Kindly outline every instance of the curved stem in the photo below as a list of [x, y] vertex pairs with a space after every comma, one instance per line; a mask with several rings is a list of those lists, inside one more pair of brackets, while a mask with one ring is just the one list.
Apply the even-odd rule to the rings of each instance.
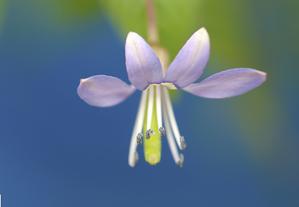
[[153, 0], [146, 0], [146, 9], [147, 13], [148, 29], [148, 39], [151, 44], [156, 45], [157, 45], [159, 41], [158, 28], [157, 30], [156, 18], [155, 13], [154, 4]]

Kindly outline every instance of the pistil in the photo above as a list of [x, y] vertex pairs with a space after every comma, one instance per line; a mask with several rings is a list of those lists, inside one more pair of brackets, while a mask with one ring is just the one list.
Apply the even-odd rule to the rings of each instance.
[[[162, 125], [161, 108], [161, 98], [158, 98], [160, 101], [160, 106], [156, 104], [159, 102], [157, 99], [157, 90], [154, 90], [158, 87], [156, 85], [152, 85], [147, 89], [148, 93], [147, 107], [144, 128], [144, 133], [147, 138], [143, 140], [145, 161], [149, 163], [151, 165], [155, 165], [159, 163], [161, 159], [161, 152], [162, 146], [161, 139], [161, 135], [159, 132], [159, 125]], [[152, 110], [149, 109], [151, 106]], [[150, 105], [152, 104], [153, 106]]]

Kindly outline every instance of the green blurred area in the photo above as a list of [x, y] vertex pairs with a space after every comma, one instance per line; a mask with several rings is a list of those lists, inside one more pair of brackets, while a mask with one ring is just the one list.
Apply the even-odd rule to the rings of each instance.
[[47, 1], [31, 0], [29, 1], [33, 1], [35, 6], [42, 11], [49, 15], [52, 20], [54, 23], [65, 26], [69, 26], [80, 23], [81, 22], [88, 21], [92, 18], [95, 18], [99, 13], [101, 8], [99, 5], [97, 0], [57, 0]]
[[0, 0], [0, 33], [2, 31], [2, 27], [4, 22], [5, 14], [5, 8], [6, 4], [5, 0]]

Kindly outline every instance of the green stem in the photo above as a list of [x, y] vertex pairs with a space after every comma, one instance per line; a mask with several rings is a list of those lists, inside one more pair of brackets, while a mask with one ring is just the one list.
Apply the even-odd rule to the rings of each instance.
[[150, 44], [154, 45], [158, 45], [159, 41], [158, 28], [157, 30], [156, 18], [154, 6], [154, 4], [153, 0], [146, 0], [146, 9], [147, 13], [148, 31], [148, 39], [150, 43]]

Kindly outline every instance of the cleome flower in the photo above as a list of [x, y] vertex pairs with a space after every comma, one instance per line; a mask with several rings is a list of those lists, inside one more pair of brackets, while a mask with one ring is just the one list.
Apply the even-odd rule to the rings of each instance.
[[158, 48], [153, 49], [143, 38], [136, 33], [130, 32], [127, 36], [125, 48], [126, 67], [129, 79], [132, 85], [127, 84], [121, 80], [115, 77], [104, 75], [97, 75], [81, 80], [77, 90], [78, 94], [84, 101], [90, 105], [98, 107], [109, 107], [119, 104], [131, 95], [136, 90], [142, 91], [141, 99], [132, 135], [129, 152], [128, 161], [131, 168], [136, 165], [138, 158], [137, 145], [143, 143], [145, 160], [151, 165], [155, 165], [161, 161], [161, 137], [166, 136], [170, 149], [171, 153], [176, 164], [182, 167], [184, 160], [182, 152], [186, 147], [186, 143], [184, 138], [180, 132], [175, 118], [168, 90], [172, 90], [181, 89], [194, 95], [202, 97], [215, 99], [226, 98], [241, 95], [261, 85], [266, 79], [266, 73], [254, 69], [246, 68], [239, 68], [229, 69], [215, 74], [197, 83], [194, 82], [201, 76], [209, 58], [210, 48], [209, 36], [205, 28], [201, 28], [193, 34], [180, 51], [168, 68], [162, 52]]

